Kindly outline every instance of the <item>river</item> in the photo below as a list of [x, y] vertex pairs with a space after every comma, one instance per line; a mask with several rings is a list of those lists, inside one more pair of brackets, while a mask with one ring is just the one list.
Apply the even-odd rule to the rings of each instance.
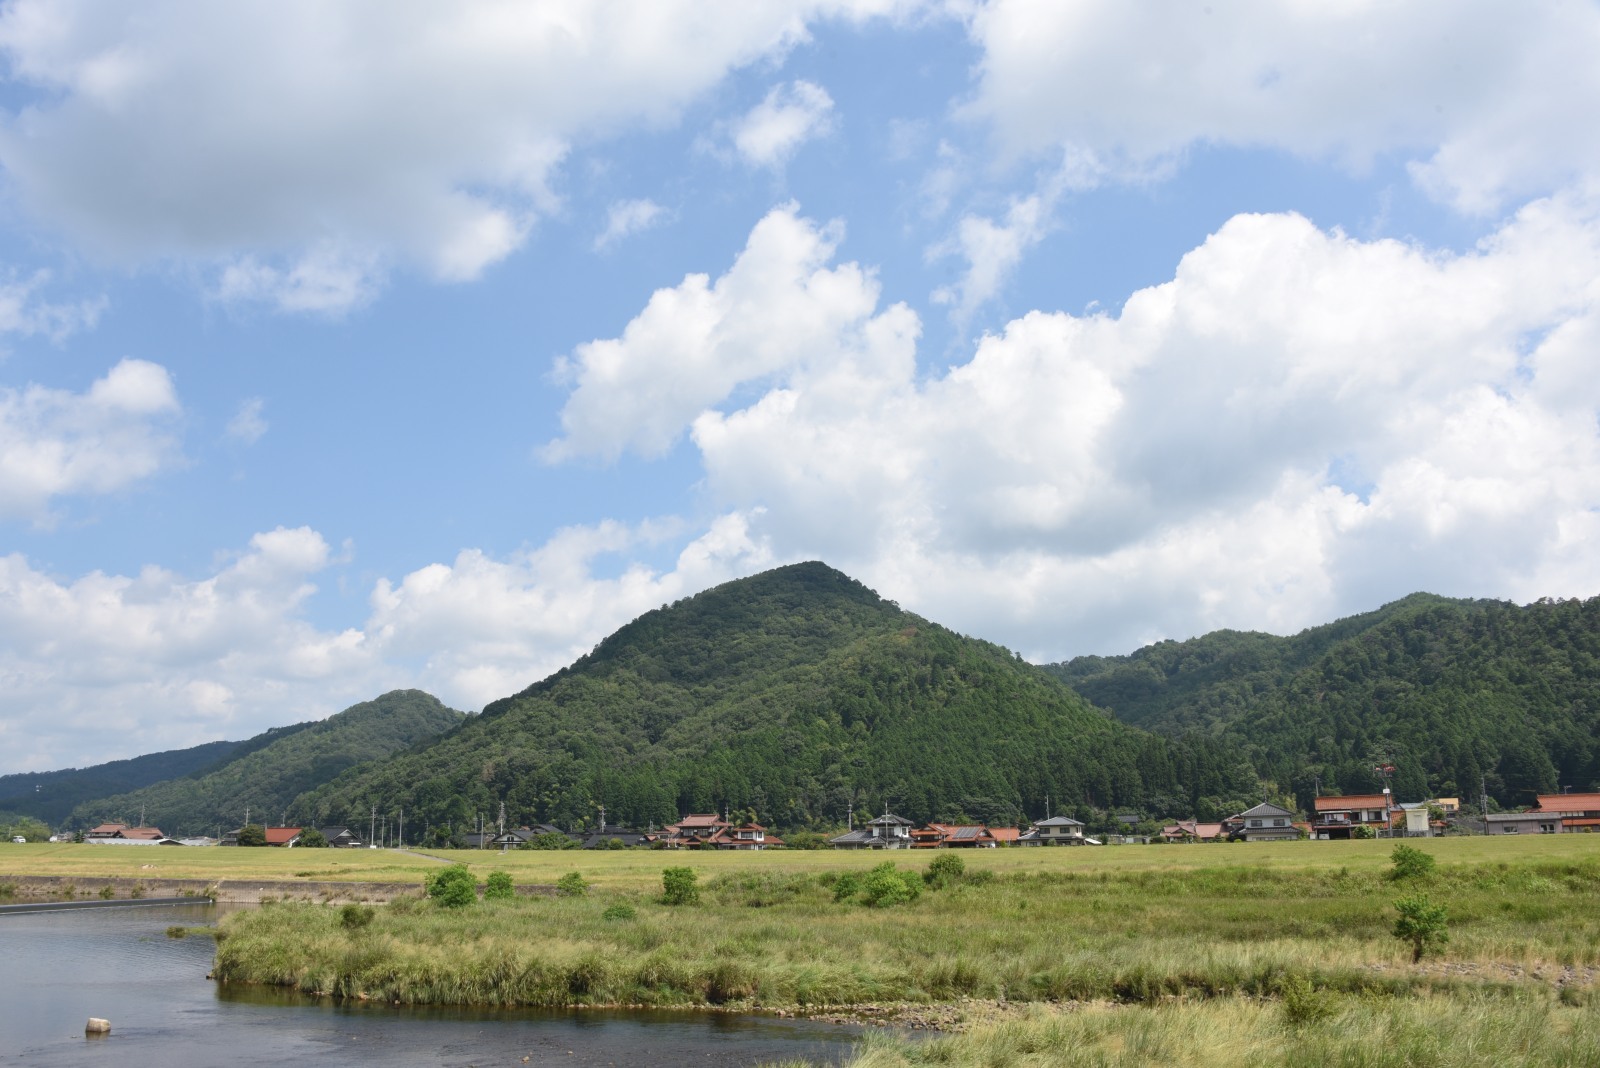
[[[215, 919], [216, 905], [110, 908], [0, 915], [0, 1065], [184, 1068], [207, 1066], [415, 1066], [560, 1065], [572, 1068], [591, 1066], [743, 1066], [800, 1058], [836, 1064], [848, 1058], [857, 1030], [809, 1021], [716, 1013], [422, 1009], [316, 999], [279, 990], [222, 986], [206, 979], [215, 944], [208, 938], [169, 939], [167, 926], [208, 924]], [[85, 1037], [87, 1018], [104, 1017], [113, 1025], [108, 1037]]]

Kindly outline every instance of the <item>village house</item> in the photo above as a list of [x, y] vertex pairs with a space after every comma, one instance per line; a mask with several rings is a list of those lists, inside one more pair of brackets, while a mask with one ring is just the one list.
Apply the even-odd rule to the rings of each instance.
[[86, 843], [109, 845], [179, 845], [178, 841], [167, 836], [158, 828], [150, 827], [133, 827], [121, 824], [108, 823], [100, 825], [85, 833], [84, 839]]
[[913, 848], [996, 848], [998, 841], [985, 825], [954, 825], [935, 822], [913, 831], [911, 835]]
[[1231, 838], [1248, 842], [1298, 840], [1301, 831], [1294, 824], [1294, 813], [1270, 803], [1264, 802], [1223, 821]]
[[1376, 832], [1387, 831], [1391, 825], [1392, 806], [1389, 794], [1319, 797], [1314, 800], [1314, 817], [1311, 831], [1315, 838], [1328, 840], [1349, 839], [1357, 828], [1366, 827]]
[[1538, 795], [1532, 811], [1541, 813], [1556, 814], [1560, 815], [1560, 829], [1565, 832], [1592, 832], [1600, 828], [1600, 793], [1566, 793], [1554, 795]]
[[343, 826], [332, 826], [318, 829], [330, 847], [339, 848], [361, 848], [364, 843], [350, 828]]
[[1181, 820], [1174, 824], [1165, 826], [1160, 833], [1162, 838], [1169, 843], [1186, 842], [1215, 842], [1225, 840], [1224, 825], [1220, 822], [1201, 822], [1195, 819]]
[[1034, 823], [1028, 832], [1019, 835], [1018, 844], [1026, 846], [1061, 845], [1079, 845], [1090, 844], [1091, 840], [1086, 838], [1084, 833], [1085, 825], [1081, 822], [1066, 816], [1056, 816]]
[[828, 840], [831, 847], [839, 849], [901, 849], [910, 848], [912, 840], [910, 835], [915, 824], [910, 820], [885, 812], [883, 816], [876, 817], [865, 826]]

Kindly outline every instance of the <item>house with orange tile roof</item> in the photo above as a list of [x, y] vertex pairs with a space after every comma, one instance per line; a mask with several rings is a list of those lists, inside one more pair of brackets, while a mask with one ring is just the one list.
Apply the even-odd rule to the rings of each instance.
[[1530, 812], [1559, 814], [1561, 830], [1567, 832], [1592, 832], [1600, 828], [1600, 793], [1568, 793], [1553, 795], [1538, 795]]
[[1366, 827], [1376, 832], [1387, 831], [1391, 826], [1395, 809], [1388, 793], [1368, 795], [1352, 795], [1319, 797], [1314, 800], [1313, 833], [1314, 838], [1333, 840], [1351, 838], [1357, 828]]
[[954, 825], [935, 822], [913, 831], [911, 835], [913, 848], [994, 848], [999, 844], [986, 825]]
[[1195, 819], [1189, 819], [1165, 826], [1160, 833], [1162, 838], [1168, 842], [1214, 842], [1227, 840], [1222, 822], [1201, 822]]

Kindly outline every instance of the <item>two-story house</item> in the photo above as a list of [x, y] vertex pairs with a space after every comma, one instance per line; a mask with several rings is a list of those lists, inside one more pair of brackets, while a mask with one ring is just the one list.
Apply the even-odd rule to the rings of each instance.
[[1315, 798], [1312, 834], [1317, 839], [1349, 839], [1358, 827], [1367, 827], [1377, 832], [1387, 831], [1390, 827], [1392, 806], [1390, 796], [1386, 793], [1371, 795], [1352, 795]]
[[1281, 841], [1298, 839], [1300, 832], [1294, 825], [1294, 814], [1278, 806], [1264, 802], [1227, 819], [1224, 823], [1233, 839], [1249, 842], [1266, 841]]
[[834, 848], [849, 849], [906, 849], [912, 846], [911, 832], [915, 824], [910, 820], [885, 812], [882, 816], [876, 817], [863, 827], [852, 830], [829, 840], [829, 844]]
[[1085, 825], [1080, 821], [1064, 816], [1055, 816], [1033, 824], [1029, 831], [1020, 836], [1018, 845], [1083, 845], [1088, 843], [1084, 831]]

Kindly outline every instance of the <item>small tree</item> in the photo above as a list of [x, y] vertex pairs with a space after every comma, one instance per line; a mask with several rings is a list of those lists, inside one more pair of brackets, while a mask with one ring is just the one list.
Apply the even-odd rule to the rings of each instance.
[[297, 846], [301, 848], [329, 848], [329, 844], [325, 836], [317, 828], [306, 828], [298, 837]]
[[686, 905], [697, 904], [699, 900], [698, 889], [696, 885], [697, 875], [693, 868], [683, 867], [665, 868], [662, 873], [663, 889], [663, 903], [670, 905]]
[[1419, 962], [1427, 950], [1440, 948], [1449, 941], [1446, 906], [1432, 904], [1426, 894], [1417, 894], [1394, 901], [1394, 906], [1400, 913], [1393, 930], [1394, 937], [1411, 944], [1413, 952], [1413, 964]]
[[263, 847], [267, 845], [264, 827], [254, 824], [246, 824], [237, 834], [237, 844], [242, 847]]
[[581, 897], [587, 894], [588, 885], [580, 873], [573, 871], [561, 876], [556, 883], [557, 893], [562, 896]]
[[1397, 844], [1391, 854], [1393, 866], [1388, 875], [1389, 880], [1396, 881], [1423, 878], [1433, 873], [1436, 861], [1431, 854], [1403, 844]]
[[427, 896], [442, 907], [457, 908], [472, 904], [478, 901], [475, 882], [468, 868], [462, 864], [452, 864], [430, 875], [425, 880], [425, 891]]
[[509, 873], [502, 871], [494, 871], [488, 875], [483, 896], [485, 900], [508, 900], [513, 898], [515, 893], [512, 879]]

